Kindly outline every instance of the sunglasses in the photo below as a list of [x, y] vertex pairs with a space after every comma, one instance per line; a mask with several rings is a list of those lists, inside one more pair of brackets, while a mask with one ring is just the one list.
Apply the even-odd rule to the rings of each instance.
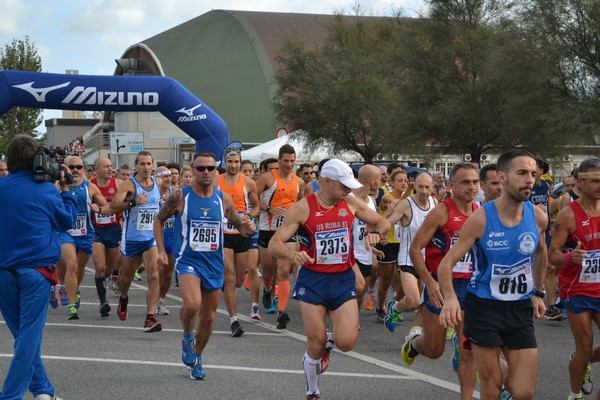
[[82, 165], [70, 165], [67, 167], [71, 170], [78, 169], [76, 170], [81, 170], [85, 167]]
[[201, 172], [209, 171], [210, 172], [214, 171], [216, 168], [216, 166], [195, 166], [196, 171]]

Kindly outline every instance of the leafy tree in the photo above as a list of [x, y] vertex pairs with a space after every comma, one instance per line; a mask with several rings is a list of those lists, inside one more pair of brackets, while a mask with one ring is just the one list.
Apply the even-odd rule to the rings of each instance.
[[555, 132], [546, 130], [548, 111], [557, 102], [546, 90], [546, 65], [528, 39], [512, 22], [513, 3], [506, 1], [484, 0], [430, 0], [429, 18], [421, 20], [421, 24], [406, 25], [403, 37], [407, 39], [397, 55], [398, 64], [403, 65], [404, 78], [400, 83], [403, 118], [399, 121], [406, 135], [411, 135], [416, 142], [425, 140], [433, 153], [468, 153], [474, 161], [479, 161], [482, 154], [493, 149], [497, 151], [516, 146], [527, 148], [538, 153], [547, 153], [551, 147], [544, 145]]
[[[5, 147], [15, 134], [24, 133], [35, 136], [35, 128], [41, 124], [43, 120], [41, 109], [32, 109], [17, 107], [13, 107], [10, 111], [0, 117], [0, 150], [4, 151]], [[27, 35], [24, 40], [13, 39], [12, 43], [5, 45], [4, 49], [0, 49], [0, 68], [7, 70], [16, 70], [40, 72], [42, 67], [41, 60], [34, 43], [30, 41]]]
[[400, 145], [389, 142], [389, 136], [394, 129], [390, 116], [398, 110], [398, 85], [394, 85], [395, 66], [389, 62], [388, 49], [396, 45], [398, 38], [394, 33], [394, 27], [387, 19], [357, 16], [350, 17], [338, 15], [330, 28], [326, 42], [321, 48], [309, 49], [303, 42], [293, 38], [288, 38], [278, 60], [283, 67], [277, 77], [279, 103], [275, 106], [279, 116], [295, 130], [301, 129], [308, 140], [309, 146], [316, 147], [327, 141], [334, 142], [334, 151], [353, 150], [362, 155], [366, 162], [371, 162], [378, 153], [389, 153], [391, 148]]

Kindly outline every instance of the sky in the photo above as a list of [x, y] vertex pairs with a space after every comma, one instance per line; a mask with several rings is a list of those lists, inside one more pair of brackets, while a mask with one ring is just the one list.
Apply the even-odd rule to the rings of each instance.
[[[353, 6], [358, 3], [370, 15], [388, 15], [395, 9], [401, 8], [407, 16], [414, 16], [423, 6], [425, 0], [369, 0], [365, 1], [345, 0], [258, 0], [251, 1], [227, 0], [29, 0], [0, 0], [0, 44], [2, 48], [16, 39], [21, 40], [27, 36], [35, 45], [42, 60], [42, 72], [63, 73], [67, 70], [79, 70], [79, 74], [94, 75], [112, 75], [116, 65], [113, 59], [120, 58], [128, 47], [214, 9], [329, 14], [340, 12], [351, 15]], [[44, 119], [61, 118], [61, 110], [44, 110]], [[46, 131], [40, 126], [39, 131]]]

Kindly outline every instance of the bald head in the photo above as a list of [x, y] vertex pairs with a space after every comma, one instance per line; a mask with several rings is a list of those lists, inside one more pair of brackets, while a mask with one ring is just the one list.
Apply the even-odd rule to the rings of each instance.
[[373, 194], [376, 193], [381, 185], [382, 179], [382, 174], [379, 168], [373, 165], [367, 164], [361, 167], [358, 172], [358, 180], [364, 187], [369, 189], [369, 194]]

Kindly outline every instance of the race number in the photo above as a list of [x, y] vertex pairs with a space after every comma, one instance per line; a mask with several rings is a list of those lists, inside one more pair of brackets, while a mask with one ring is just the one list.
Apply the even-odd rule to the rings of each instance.
[[191, 220], [190, 222], [189, 241], [189, 246], [193, 251], [202, 252], [209, 252], [218, 250], [220, 246], [220, 239], [221, 235], [220, 228], [220, 222]]
[[492, 264], [492, 274], [490, 282], [491, 293], [493, 297], [500, 300], [509, 301], [518, 300], [528, 293], [532, 292], [533, 288], [533, 280], [531, 267], [529, 259], [525, 259], [513, 265], [508, 265]]
[[343, 228], [333, 230], [315, 233], [316, 239], [316, 248], [317, 262], [320, 264], [342, 264], [348, 261], [350, 246], [350, 240], [349, 233], [347, 228]]
[[75, 227], [67, 231], [70, 235], [74, 237], [79, 236], [83, 236], [87, 234], [87, 214], [79, 214], [78, 213], [76, 222]]
[[600, 283], [600, 250], [595, 251], [587, 251], [586, 256], [582, 264], [579, 280], [580, 283]]
[[[458, 273], [463, 274], [472, 272], [472, 266], [471, 251], [468, 251], [452, 268], [453, 273]], [[458, 238], [452, 236], [450, 247], [453, 247], [456, 242], [457, 242]]]
[[138, 217], [137, 221], [138, 221], [137, 229], [141, 231], [153, 230], [153, 224], [155, 216], [158, 211], [158, 207], [141, 207], [141, 205], [138, 209]]

